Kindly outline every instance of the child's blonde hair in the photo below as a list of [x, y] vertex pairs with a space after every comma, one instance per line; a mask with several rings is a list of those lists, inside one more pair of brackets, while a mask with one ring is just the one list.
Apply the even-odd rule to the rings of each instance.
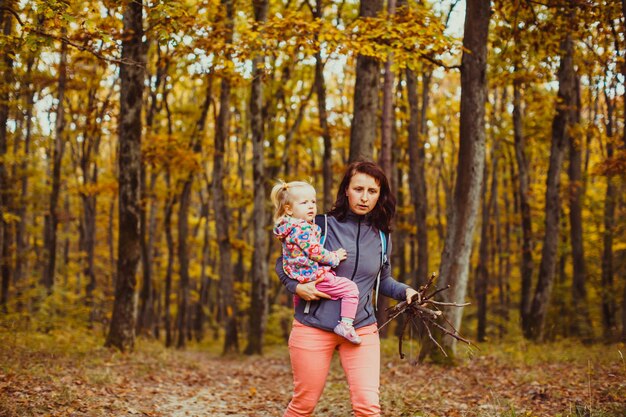
[[309, 183], [304, 181], [292, 181], [287, 183], [280, 179], [277, 184], [273, 188], [270, 195], [271, 200], [275, 208], [273, 221], [276, 222], [286, 213], [285, 206], [293, 203], [293, 199], [292, 190], [299, 188], [310, 188], [315, 191], [313, 186]]

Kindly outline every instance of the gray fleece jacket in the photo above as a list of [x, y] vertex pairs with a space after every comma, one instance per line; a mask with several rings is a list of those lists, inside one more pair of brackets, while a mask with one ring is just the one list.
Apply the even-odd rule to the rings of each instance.
[[[376, 323], [373, 301], [376, 280], [381, 264], [381, 241], [378, 229], [368, 223], [366, 216], [359, 216], [351, 212], [343, 222], [329, 215], [326, 233], [325, 248], [333, 251], [343, 247], [347, 252], [347, 259], [341, 262], [335, 270], [336, 276], [345, 277], [355, 282], [359, 290], [359, 301], [354, 326], [358, 328]], [[303, 324], [320, 329], [332, 331], [340, 319], [340, 300], [329, 300], [324, 299], [317, 301], [312, 301], [308, 313], [303, 312], [307, 302], [298, 302], [295, 311], [295, 318]], [[388, 261], [382, 266], [379, 291], [380, 294], [400, 301], [406, 299], [406, 291], [408, 285], [398, 282], [391, 277], [391, 267]], [[294, 293], [299, 282], [288, 277], [283, 270], [282, 258], [278, 258], [276, 265], [276, 271], [281, 281], [291, 293]], [[389, 239], [389, 249], [386, 253], [391, 254], [391, 239]]]

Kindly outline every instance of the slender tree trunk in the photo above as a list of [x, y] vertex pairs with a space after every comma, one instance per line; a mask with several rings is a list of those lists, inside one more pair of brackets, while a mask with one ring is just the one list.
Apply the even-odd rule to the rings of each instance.
[[510, 305], [510, 280], [512, 267], [511, 256], [512, 258], [511, 237], [512, 222], [514, 218], [514, 214], [511, 208], [509, 197], [509, 192], [512, 188], [514, 183], [514, 157], [506, 151], [507, 159], [507, 164], [509, 168], [509, 175], [503, 174], [503, 185], [502, 189], [504, 213], [504, 233], [503, 246], [498, 249], [501, 263], [503, 263], [502, 273], [498, 276], [499, 294], [499, 307], [500, 317], [499, 333], [502, 338], [506, 334], [508, 326]]
[[[180, 199], [178, 218], [178, 250], [180, 279], [179, 284], [179, 297], [177, 325], [178, 331], [177, 348], [184, 348], [186, 345], [186, 340], [189, 339], [190, 333], [188, 333], [190, 322], [188, 314], [190, 308], [189, 303], [190, 282], [189, 269], [189, 258], [187, 241], [188, 237], [189, 223], [189, 210], [193, 180], [196, 173], [193, 169], [188, 175], [184, 184]], [[206, 82], [206, 95], [194, 133], [191, 146], [192, 150], [195, 155], [200, 156], [201, 152], [201, 146], [205, 128], [208, 112], [212, 97], [212, 77], [209, 76]]]
[[[379, 159], [379, 164], [383, 171], [389, 179], [393, 178], [392, 171], [392, 148], [393, 118], [394, 104], [393, 100], [394, 78], [394, 73], [392, 68], [393, 62], [393, 53], [389, 53], [385, 62], [384, 71], [383, 92], [381, 134], [381, 149]], [[388, 16], [393, 19], [396, 8], [396, 0], [387, 0], [387, 8]]]
[[[156, 230], [156, 217], [157, 205], [154, 191], [158, 174], [152, 165], [151, 168], [149, 189], [146, 179], [148, 167], [143, 160], [141, 169], [142, 175], [142, 198], [143, 204], [141, 208], [141, 245], [142, 285], [140, 293], [140, 305], [137, 322], [137, 333], [153, 334], [157, 333], [154, 321], [155, 313], [156, 289], [153, 282], [153, 262], [154, 238]], [[162, 87], [164, 78], [167, 73], [169, 60], [163, 60], [160, 47], [157, 41], [155, 50], [157, 55], [156, 72], [154, 79], [154, 88], [150, 92], [150, 106], [146, 115], [146, 133], [154, 132], [154, 119], [158, 112], [159, 107], [158, 100], [159, 96], [158, 91]], [[146, 206], [150, 208], [146, 219]]]
[[174, 241], [171, 228], [171, 220], [176, 199], [172, 195], [170, 175], [168, 170], [165, 175], [168, 192], [168, 197], [165, 205], [164, 222], [163, 227], [165, 231], [167, 250], [167, 262], [165, 280], [164, 303], [164, 316], [165, 338], [165, 343], [166, 347], [171, 347], [173, 343], [171, 312], [171, 300], [173, 273], [175, 256]]
[[62, 43], [61, 48], [61, 55], [59, 65], [59, 73], [57, 99], [58, 101], [56, 112], [55, 129], [55, 137], [53, 145], [52, 156], [51, 192], [49, 198], [49, 209], [45, 216], [44, 227], [44, 251], [47, 257], [47, 262], [45, 263], [41, 282], [47, 289], [50, 294], [53, 288], [56, 265], [57, 233], [58, 219], [57, 209], [61, 185], [61, 166], [63, 157], [65, 142], [64, 136], [65, 120], [65, 111], [64, 104], [67, 79], [67, 44]]
[[146, 60], [144, 46], [142, 42], [143, 32], [143, 0], [126, 0], [124, 6], [124, 35], [122, 45], [122, 58], [126, 63], [120, 65], [120, 77], [121, 81], [118, 170], [119, 194], [119, 221], [117, 274], [115, 296], [110, 331], [107, 337], [106, 346], [113, 346], [121, 350], [133, 349], [135, 340], [136, 302], [136, 271], [140, 256], [140, 202], [141, 162], [142, 99], [144, 84], [144, 69]]
[[[323, 162], [323, 210], [325, 212], [331, 209], [334, 199], [332, 193], [333, 180], [332, 163], [332, 142], [327, 118], [326, 105], [326, 86], [323, 72], [324, 66], [322, 60], [321, 53], [317, 52], [315, 56], [315, 83], [318, 107], [318, 117], [322, 134], [324, 147]], [[323, 4], [322, 0], [316, 0], [316, 6], [314, 16], [317, 19], [323, 19]]]
[[[351, 127], [349, 162], [365, 159], [371, 160], [373, 156], [373, 147], [377, 132], [379, 76], [380, 67], [377, 59], [359, 54], [357, 57], [353, 115]], [[360, 0], [359, 16], [364, 18], [377, 16], [382, 11], [383, 0]]]
[[499, 154], [499, 142], [496, 141], [493, 148], [491, 164], [491, 174], [492, 174], [489, 198], [487, 198], [487, 183], [488, 173], [487, 164], [484, 165], [484, 172], [483, 176], [484, 182], [484, 187], [482, 195], [482, 212], [481, 233], [479, 249], [479, 260], [476, 268], [475, 289], [475, 295], [477, 302], [477, 316], [478, 320], [477, 327], [477, 340], [481, 342], [486, 341], [487, 309], [487, 299], [490, 277], [489, 265], [494, 259], [493, 255], [490, 258], [490, 241], [491, 217], [497, 203], [497, 175]]
[[513, 89], [514, 93], [513, 102], [513, 120], [515, 153], [518, 169], [520, 212], [521, 216], [522, 234], [522, 255], [520, 263], [521, 281], [521, 291], [520, 310], [523, 332], [527, 332], [530, 327], [530, 316], [532, 300], [531, 293], [532, 289], [533, 261], [532, 253], [533, 249], [532, 244], [532, 225], [530, 205], [529, 184], [529, 166], [526, 155], [525, 148], [525, 140], [523, 130], [523, 119], [521, 99], [521, 82], [517, 77], [513, 83]]
[[[572, 249], [573, 274], [572, 291], [572, 330], [573, 334], [588, 339], [593, 338], [593, 330], [588, 305], [586, 283], [587, 274], [583, 244], [583, 235], [582, 200], [584, 193], [582, 170], [582, 137], [573, 137], [569, 143], [569, 166], [568, 171], [570, 182], [569, 198], [570, 206], [569, 214], [570, 226], [570, 237]], [[580, 123], [580, 81], [576, 78], [576, 98], [577, 108], [574, 123]]]
[[[11, 226], [6, 220], [4, 214], [9, 212], [12, 206], [8, 170], [5, 164], [5, 158], [8, 148], [7, 123], [8, 122], [10, 97], [9, 91], [13, 83], [13, 63], [12, 54], [4, 52], [3, 54], [0, 71], [2, 76], [3, 82], [0, 86], [0, 272], [2, 279], [0, 294], [0, 308], [5, 311], [8, 298], [9, 287], [11, 276], [11, 264], [10, 249], [12, 237]], [[0, 26], [5, 37], [10, 37], [12, 30], [12, 15], [3, 7], [0, 11]], [[10, 7], [12, 6], [13, 1], [2, 1], [0, 5]]]
[[[611, 341], [615, 335], [617, 326], [616, 319], [616, 307], [614, 281], [613, 248], [613, 244], [615, 224], [615, 217], [617, 194], [617, 187], [611, 173], [607, 173], [606, 178], [607, 184], [605, 192], [603, 245], [601, 265], [601, 287], [600, 289], [602, 309], [602, 320], [603, 334], [605, 341]], [[610, 93], [606, 92], [607, 114], [606, 128], [607, 132], [606, 153], [607, 159], [612, 159], [614, 155], [615, 124], [614, 103]], [[614, 95], [615, 90], [611, 91]]]
[[[154, 194], [155, 186], [158, 174], [153, 170], [150, 176], [150, 183], [149, 187], [142, 186], [142, 192], [144, 205], [150, 200], [148, 217], [146, 215], [146, 208], [142, 206], [141, 219], [141, 253], [142, 275], [142, 284], [139, 299], [140, 305], [137, 320], [137, 333], [141, 335], [143, 333], [148, 335], [153, 333], [154, 303], [157, 300], [153, 297], [155, 290], [152, 280], [154, 237], [156, 226], [156, 200]], [[142, 164], [142, 185], [146, 179], [144, 173], [145, 165]]]
[[549, 167], [546, 185], [545, 210], [545, 233], [537, 287], [533, 299], [530, 315], [529, 326], [525, 331], [525, 336], [530, 339], [537, 340], [542, 340], [544, 336], [544, 325], [550, 301], [550, 297], [553, 284], [557, 258], [558, 242], [560, 236], [559, 229], [560, 200], [559, 195], [560, 175], [564, 152], [568, 139], [567, 129], [571, 124], [575, 116], [575, 72], [573, 64], [573, 45], [572, 38], [569, 33], [561, 46], [561, 63], [558, 76], [559, 84], [557, 111], [552, 124], [552, 141]]
[[[470, 256], [482, 184], [485, 154], [485, 107], [487, 96], [486, 64], [489, 21], [490, 17], [490, 2], [485, 0], [467, 0], [464, 37], [463, 44], [465, 51], [462, 58], [461, 85], [460, 143], [454, 196], [454, 209], [450, 215], [440, 270], [439, 289], [451, 284], [451, 290], [444, 292], [444, 300], [450, 302], [464, 302], [467, 288]], [[463, 308], [446, 308], [444, 312], [453, 326], [459, 330], [463, 312]], [[456, 340], [452, 338], [444, 338], [441, 345], [453, 355], [456, 347]]]
[[424, 106], [428, 107], [428, 95], [430, 74], [424, 73], [422, 88], [422, 112], [420, 117], [417, 90], [417, 78], [414, 72], [407, 68], [406, 73], [407, 88], [410, 116], [408, 128], [409, 152], [409, 183], [417, 230], [417, 243], [418, 247], [417, 260], [417, 266], [413, 280], [413, 285], [418, 286], [427, 278], [428, 270], [428, 259], [427, 212], [427, 198], [425, 172], [425, 153], [424, 149], [425, 127], [426, 122], [425, 118], [426, 110]]
[[[261, 354], [262, 350], [268, 312], [268, 265], [267, 261], [268, 247], [267, 233], [265, 227], [267, 219], [264, 162], [263, 101], [263, 89], [262, 70], [258, 67], [263, 65], [264, 59], [263, 55], [256, 55], [253, 60], [254, 72], [250, 102], [250, 118], [252, 135], [253, 155], [253, 174], [254, 204], [253, 208], [254, 238], [254, 250], [252, 263], [251, 302], [249, 318], [250, 326], [248, 338], [248, 344], [245, 350], [245, 354]], [[255, 21], [259, 23], [266, 22], [269, 4], [267, 0], [253, 0], [254, 7]]]
[[20, 193], [17, 214], [20, 219], [16, 231], [16, 250], [14, 274], [14, 284], [17, 285], [23, 279], [23, 268], [26, 263], [27, 257], [26, 253], [28, 245], [26, 234], [27, 214], [27, 205], [29, 184], [28, 165], [32, 135], [32, 118], [34, 102], [34, 88], [32, 82], [32, 70], [34, 63], [34, 57], [30, 57], [27, 62], [26, 81], [25, 89], [26, 93], [26, 123], [24, 139], [24, 158], [20, 167], [21, 176], [20, 181]]
[[194, 324], [194, 334], [197, 341], [203, 340], [205, 332], [204, 327], [206, 319], [205, 308], [209, 308], [209, 302], [210, 278], [207, 273], [207, 269], [208, 259], [210, 255], [210, 240], [209, 217], [209, 203], [205, 202], [203, 197], [202, 219], [204, 217], [203, 239], [201, 260], [200, 281], [201, 285], [200, 288], [199, 299], [196, 305], [195, 319]]
[[[230, 98], [231, 86], [230, 79], [225, 76], [221, 80], [220, 103], [220, 108], [216, 126], [214, 162], [213, 169], [213, 190], [216, 231], [219, 254], [220, 300], [220, 316], [224, 324], [225, 335], [223, 349], [223, 353], [239, 351], [237, 327], [237, 308], [234, 290], [234, 278], [232, 272], [230, 232], [229, 228], [231, 216], [227, 205], [223, 181], [226, 175], [225, 160], [225, 146], [230, 130]], [[232, 37], [232, 21], [234, 8], [232, 0], [222, 0], [222, 4], [226, 9], [228, 22], [227, 23], [228, 36], [227, 43]], [[254, 71], [254, 79], [260, 76], [258, 69]], [[254, 69], [257, 63], [253, 62]]]

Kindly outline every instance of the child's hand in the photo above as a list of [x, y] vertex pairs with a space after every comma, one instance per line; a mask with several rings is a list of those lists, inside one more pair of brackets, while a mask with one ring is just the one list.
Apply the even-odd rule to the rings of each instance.
[[336, 251], [335, 252], [338, 257], [340, 261], [347, 259], [347, 253], [345, 249], [343, 248], [341, 248]]

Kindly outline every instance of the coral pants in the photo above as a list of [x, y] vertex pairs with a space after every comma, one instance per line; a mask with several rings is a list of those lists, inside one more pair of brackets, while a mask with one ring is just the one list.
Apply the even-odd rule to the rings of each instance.
[[336, 334], [304, 325], [294, 320], [289, 342], [289, 347], [294, 383], [294, 394], [283, 417], [307, 416], [311, 415], [322, 393], [335, 349], [339, 351], [340, 360], [348, 381], [353, 411], [356, 417], [367, 416], [380, 416], [379, 393], [380, 365], [380, 342], [376, 323], [356, 330], [363, 340], [361, 345], [355, 345]]

